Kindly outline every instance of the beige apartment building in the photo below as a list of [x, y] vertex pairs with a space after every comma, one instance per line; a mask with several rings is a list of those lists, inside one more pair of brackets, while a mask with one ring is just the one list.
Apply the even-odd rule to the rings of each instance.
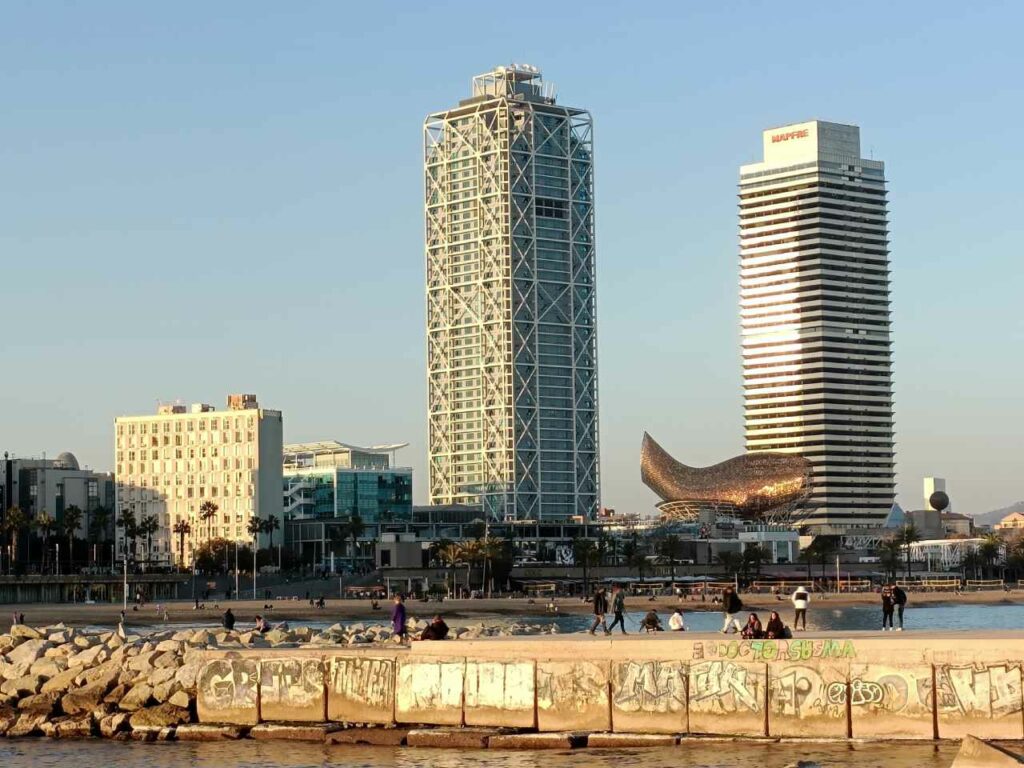
[[[117, 417], [115, 421], [115, 487], [117, 518], [131, 511], [137, 523], [152, 515], [158, 523], [150, 547], [141, 535], [136, 542], [135, 559], [157, 565], [190, 564], [193, 548], [214, 537], [243, 542], [251, 541], [247, 526], [253, 517], [265, 520], [272, 514], [280, 519], [282, 508], [282, 412], [260, 408], [254, 394], [229, 395], [225, 411], [203, 403], [190, 405], [160, 405], [155, 415]], [[183, 519], [192, 527], [181, 548], [173, 527]], [[200, 507], [208, 501], [216, 505], [217, 512], [208, 522], [200, 518]], [[125, 551], [123, 528], [117, 527], [119, 559]]]

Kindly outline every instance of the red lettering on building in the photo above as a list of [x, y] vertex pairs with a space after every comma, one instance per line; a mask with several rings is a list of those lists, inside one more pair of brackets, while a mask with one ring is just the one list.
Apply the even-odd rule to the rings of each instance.
[[793, 139], [805, 138], [809, 136], [809, 129], [802, 129], [800, 130], [783, 133], [775, 134], [772, 137], [772, 143], [776, 143], [786, 141]]

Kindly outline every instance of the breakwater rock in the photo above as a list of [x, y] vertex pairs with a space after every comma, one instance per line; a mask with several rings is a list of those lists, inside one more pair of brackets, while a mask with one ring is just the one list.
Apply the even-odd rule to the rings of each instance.
[[[371, 624], [335, 625], [319, 632], [308, 627], [278, 627], [266, 633], [220, 629], [168, 629], [145, 634], [126, 631], [89, 632], [58, 625], [47, 627], [13, 626], [8, 634], [0, 635], [0, 734], [11, 737], [41, 734], [56, 737], [85, 737], [89, 736], [157, 738], [180, 725], [196, 722], [196, 687], [205, 652], [268, 648], [314, 648], [386, 645], [394, 640], [389, 626]], [[451, 638], [472, 639], [495, 636], [533, 635], [557, 632], [557, 628], [522, 624], [491, 626], [480, 624], [452, 629]], [[427, 623], [412, 619], [409, 630], [420, 632]]]

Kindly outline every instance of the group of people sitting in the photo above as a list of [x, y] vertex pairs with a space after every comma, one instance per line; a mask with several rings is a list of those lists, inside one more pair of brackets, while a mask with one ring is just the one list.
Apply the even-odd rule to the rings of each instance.
[[741, 631], [741, 638], [746, 639], [787, 639], [792, 637], [790, 629], [785, 625], [777, 611], [771, 611], [767, 624], [764, 626], [756, 613], [750, 613], [746, 624]]
[[[651, 608], [640, 623], [640, 629], [649, 632], [664, 631], [664, 628], [655, 610]], [[686, 627], [681, 609], [676, 608], [669, 619], [669, 631], [686, 631]]]

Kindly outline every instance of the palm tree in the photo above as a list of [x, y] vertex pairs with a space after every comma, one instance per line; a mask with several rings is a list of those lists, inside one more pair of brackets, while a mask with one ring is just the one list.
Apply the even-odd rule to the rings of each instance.
[[449, 585], [449, 595], [450, 597], [455, 583], [455, 569], [457, 565], [463, 562], [463, 549], [458, 543], [450, 541], [437, 549], [437, 557], [451, 569], [451, 582]]
[[894, 538], [890, 538], [881, 542], [876, 550], [879, 555], [886, 572], [886, 578], [890, 577], [895, 578], [902, 554], [903, 546], [899, 541]]
[[907, 575], [908, 582], [911, 577], [911, 545], [922, 540], [921, 534], [913, 523], [905, 524], [897, 536], [897, 540], [903, 547], [905, 552]]
[[124, 543], [124, 551], [125, 559], [128, 560], [129, 552], [133, 557], [136, 553], [136, 549], [135, 544], [139, 531], [138, 521], [136, 521], [134, 508], [122, 509], [116, 525], [123, 529]]
[[212, 538], [212, 520], [215, 516], [219, 508], [214, 502], [208, 500], [201, 503], [199, 510], [199, 517], [207, 526], [207, 537], [208, 543]]
[[771, 562], [771, 555], [763, 545], [754, 543], [745, 548], [742, 554], [743, 567], [744, 573], [751, 567], [756, 575], [760, 575], [762, 566], [763, 565]]
[[986, 575], [990, 576], [994, 571], [994, 564], [999, 557], [1003, 547], [1003, 541], [997, 534], [991, 533], [983, 537], [982, 543], [978, 546], [977, 550], [979, 555], [983, 561], [986, 569]]
[[34, 527], [40, 532], [42, 543], [41, 572], [43, 571], [48, 559], [48, 540], [55, 527], [55, 520], [44, 510], [40, 510], [33, 522]]
[[717, 562], [723, 567], [728, 575], [734, 577], [738, 575], [743, 566], [743, 558], [741, 554], [737, 552], [727, 551], [721, 551], [716, 556]]
[[72, 570], [74, 540], [83, 516], [83, 512], [77, 505], [69, 505], [64, 511], [63, 517], [60, 526], [68, 541], [68, 573], [70, 574]]
[[572, 540], [572, 545], [575, 562], [582, 567], [583, 575], [583, 588], [584, 594], [589, 594], [589, 569], [596, 559], [598, 555], [598, 546], [593, 540], [585, 538], [579, 537]]
[[668, 534], [659, 542], [659, 553], [662, 558], [667, 561], [670, 567], [670, 580], [674, 585], [675, 577], [675, 565], [679, 558], [681, 542], [678, 536], [674, 534]]
[[105, 543], [107, 539], [107, 532], [111, 515], [111, 510], [101, 505], [96, 507], [89, 513], [88, 534], [88, 539], [90, 543], [95, 544]]
[[146, 544], [146, 555], [145, 562], [148, 563], [151, 559], [152, 537], [155, 532], [159, 529], [159, 523], [156, 515], [147, 515], [142, 517], [138, 527], [139, 534], [143, 537]]
[[256, 581], [257, 565], [258, 535], [264, 531], [264, 522], [255, 516], [250, 518], [247, 524], [247, 531], [253, 539], [253, 599], [256, 599]]
[[9, 567], [17, 556], [19, 532], [28, 529], [30, 524], [30, 520], [26, 514], [20, 507], [15, 506], [8, 509], [3, 524], [3, 530], [7, 535], [11, 544], [11, 550]]
[[479, 542], [478, 548], [480, 556], [485, 566], [483, 590], [487, 590], [488, 574], [492, 577], [490, 580], [493, 581], [493, 570], [490, 567], [493, 562], [501, 557], [506, 543], [500, 538], [492, 536], [488, 536]]
[[186, 519], [179, 519], [174, 525], [172, 529], [174, 534], [178, 535], [179, 541], [179, 547], [180, 567], [185, 568], [185, 557], [184, 542], [185, 536], [191, 534], [191, 525]]
[[280, 529], [280, 522], [276, 515], [270, 514], [263, 524], [263, 531], [269, 535], [269, 541], [268, 545], [271, 550], [273, 549], [273, 536], [275, 531]]

